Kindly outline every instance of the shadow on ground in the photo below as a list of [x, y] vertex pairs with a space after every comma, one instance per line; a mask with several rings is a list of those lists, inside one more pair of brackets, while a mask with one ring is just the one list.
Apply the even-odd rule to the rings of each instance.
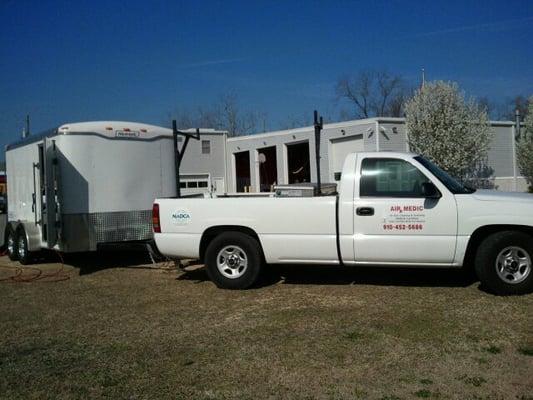
[[[342, 285], [359, 284], [389, 286], [437, 287], [467, 287], [477, 281], [470, 269], [452, 269], [384, 267], [353, 267], [298, 265], [270, 265], [265, 268], [265, 272], [260, 282], [256, 287], [264, 287], [276, 284], [313, 285]], [[121, 250], [66, 254], [61, 256], [55, 252], [44, 253], [35, 264], [58, 262], [62, 260], [66, 264], [78, 269], [81, 276], [112, 268], [129, 268], [154, 269], [150, 265], [152, 261], [147, 251], [136, 249]], [[203, 266], [193, 266], [188, 268], [176, 279], [191, 281], [198, 283], [210, 280]]]
[[[279, 283], [301, 285], [343, 285], [358, 284], [390, 286], [437, 287], [467, 287], [477, 281], [473, 273], [466, 269], [405, 268], [375, 267], [353, 267], [319, 266], [270, 265], [258, 287], [263, 287]], [[181, 275], [176, 279], [200, 282], [209, 280], [205, 268], [196, 268]]]
[[80, 275], [85, 275], [112, 268], [143, 268], [150, 269], [149, 264], [153, 263], [148, 252], [142, 250], [132, 249], [125, 250], [103, 251], [80, 253], [61, 254], [51, 251], [44, 252], [32, 263], [36, 265], [47, 263], [63, 263], [78, 269]]

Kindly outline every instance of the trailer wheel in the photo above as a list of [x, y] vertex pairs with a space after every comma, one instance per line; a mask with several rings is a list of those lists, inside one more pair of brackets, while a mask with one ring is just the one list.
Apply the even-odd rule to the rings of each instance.
[[18, 255], [17, 242], [15, 233], [11, 227], [9, 227], [6, 231], [5, 238], [6, 248], [7, 254], [10, 260], [14, 261], [18, 260]]
[[24, 265], [31, 264], [33, 259], [33, 255], [28, 248], [28, 244], [24, 228], [20, 227], [18, 231], [16, 237], [16, 245], [18, 257], [19, 262]]
[[247, 289], [257, 282], [262, 268], [263, 261], [260, 246], [257, 240], [250, 236], [239, 232], [227, 232], [215, 237], [207, 247], [205, 256], [207, 271], [210, 278], [219, 288], [230, 289]]
[[496, 294], [503, 295], [518, 295], [533, 292], [533, 238], [529, 235], [516, 231], [503, 231], [488, 236], [480, 245], [477, 251], [475, 263], [475, 270], [482, 284], [488, 289]]

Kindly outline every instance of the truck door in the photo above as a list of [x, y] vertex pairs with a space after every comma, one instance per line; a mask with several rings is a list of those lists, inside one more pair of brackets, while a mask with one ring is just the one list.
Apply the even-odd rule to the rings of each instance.
[[[357, 262], [392, 264], [396, 263], [415, 264], [433, 263], [446, 265], [453, 262], [455, 252], [457, 228], [457, 209], [454, 196], [439, 183], [434, 182], [413, 163], [407, 160], [395, 158], [366, 157], [358, 160], [359, 182], [354, 191], [354, 246], [355, 258]], [[422, 183], [431, 182], [438, 187], [442, 196], [438, 198], [425, 198], [422, 193]]]
[[60, 228], [59, 189], [59, 172], [55, 141], [47, 138], [45, 138], [42, 145], [39, 148], [40, 192], [39, 200], [40, 204], [40, 218], [42, 237], [43, 241], [46, 241], [49, 248], [54, 247], [58, 242], [60, 235]]

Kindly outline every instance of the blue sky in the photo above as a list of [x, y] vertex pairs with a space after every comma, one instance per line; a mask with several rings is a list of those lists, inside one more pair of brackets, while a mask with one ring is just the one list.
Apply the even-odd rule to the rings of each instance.
[[468, 94], [500, 101], [516, 94], [533, 94], [533, 1], [326, 1], [123, 1], [59, 1], [1, 0], [0, 8], [0, 145], [4, 145], [19, 137], [27, 112], [31, 115], [33, 132], [70, 122], [92, 120], [128, 120], [163, 124], [168, 113], [179, 108], [189, 109], [211, 103], [223, 93], [233, 90], [244, 108], [266, 112], [273, 129], [289, 115], [301, 115], [317, 108], [324, 114], [334, 115], [338, 109], [334, 96], [334, 83], [339, 76], [365, 69], [387, 69], [416, 83], [420, 78], [420, 69], [424, 66], [428, 79], [456, 80]]

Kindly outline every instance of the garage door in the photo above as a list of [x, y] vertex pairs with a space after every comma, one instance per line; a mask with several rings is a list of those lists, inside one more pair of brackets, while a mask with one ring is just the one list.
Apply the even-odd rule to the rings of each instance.
[[211, 190], [210, 183], [210, 179], [209, 174], [180, 174], [180, 179], [181, 195], [190, 195], [209, 192]]
[[351, 153], [364, 151], [364, 147], [363, 134], [359, 135], [354, 135], [335, 139], [331, 139], [330, 170], [331, 179], [340, 178], [340, 176], [346, 156]]

